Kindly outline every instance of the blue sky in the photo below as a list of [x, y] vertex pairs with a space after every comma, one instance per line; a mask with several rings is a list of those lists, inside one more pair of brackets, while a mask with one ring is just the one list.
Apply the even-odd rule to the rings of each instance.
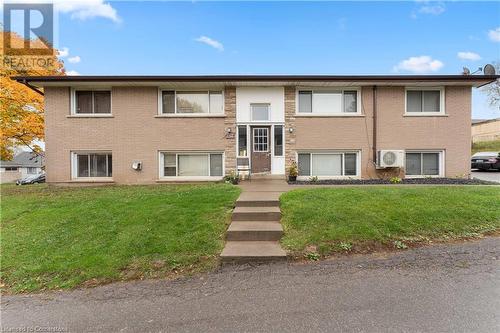
[[[124, 2], [95, 0], [91, 3], [79, 0], [69, 3], [56, 0], [59, 5], [58, 44], [63, 53], [67, 69], [83, 75], [142, 74], [348, 74], [459, 74], [465, 65], [474, 70], [487, 63], [500, 60], [500, 2], [442, 2], [438, 1], [366, 2], [166, 2], [159, 1], [141, 2], [128, 1]], [[477, 118], [500, 117], [500, 111], [488, 107], [484, 94], [474, 92], [473, 116]]]

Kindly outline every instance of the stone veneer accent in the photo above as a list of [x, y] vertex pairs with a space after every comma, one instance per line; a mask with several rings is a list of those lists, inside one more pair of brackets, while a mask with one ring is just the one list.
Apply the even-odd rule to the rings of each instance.
[[[285, 102], [285, 160], [285, 172], [288, 176], [288, 170], [292, 163], [296, 158], [296, 125], [295, 121], [296, 105], [296, 86], [287, 86], [284, 88]], [[292, 127], [293, 132], [288, 131]]]
[[[236, 171], [236, 87], [226, 86], [224, 93], [224, 106], [225, 116], [224, 121], [225, 131], [225, 175], [229, 174], [232, 171]], [[230, 133], [227, 132], [227, 129], [231, 129]]]

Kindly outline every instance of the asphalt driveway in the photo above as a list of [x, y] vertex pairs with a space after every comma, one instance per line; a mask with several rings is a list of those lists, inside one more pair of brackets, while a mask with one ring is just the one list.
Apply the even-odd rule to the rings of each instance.
[[42, 294], [31, 296], [9, 296], [2, 299], [2, 329], [34, 327], [63, 331], [144, 332], [202, 332], [351, 331], [387, 332], [415, 331], [500, 332], [500, 238], [487, 238], [479, 241], [450, 245], [439, 245], [383, 255], [353, 256], [312, 263], [279, 264], [225, 267], [216, 272], [175, 281], [155, 280], [114, 284], [91, 289]]
[[470, 175], [474, 178], [477, 178], [483, 180], [496, 182], [500, 183], [500, 171], [495, 170], [491, 171], [484, 171], [472, 170]]

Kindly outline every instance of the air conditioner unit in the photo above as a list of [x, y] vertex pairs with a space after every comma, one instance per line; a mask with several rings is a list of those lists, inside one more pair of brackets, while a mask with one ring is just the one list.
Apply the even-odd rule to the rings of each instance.
[[390, 168], [403, 167], [404, 150], [381, 150], [379, 152], [378, 150], [377, 163], [377, 167], [380, 168]]

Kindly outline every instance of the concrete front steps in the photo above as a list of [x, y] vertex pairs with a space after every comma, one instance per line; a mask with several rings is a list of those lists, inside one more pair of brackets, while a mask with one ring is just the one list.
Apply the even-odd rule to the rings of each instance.
[[223, 263], [235, 263], [264, 262], [282, 260], [286, 260], [286, 254], [278, 242], [283, 234], [283, 229], [280, 222], [281, 214], [279, 207], [279, 193], [267, 192], [244, 192], [236, 202], [236, 207], [233, 212], [232, 221], [227, 231], [226, 238], [227, 242], [220, 256]]

